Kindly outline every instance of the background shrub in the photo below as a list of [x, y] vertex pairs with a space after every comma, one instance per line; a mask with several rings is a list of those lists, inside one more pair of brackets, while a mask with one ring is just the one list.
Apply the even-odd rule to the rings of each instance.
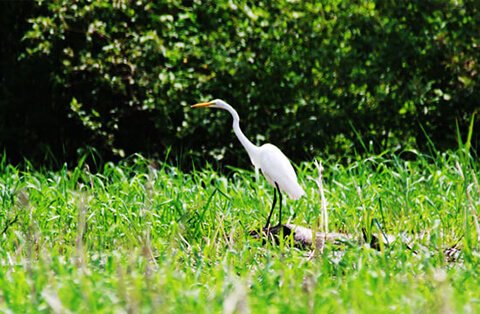
[[[213, 98], [223, 98], [238, 109], [246, 135], [259, 144], [268, 141], [276, 144], [295, 161], [310, 159], [317, 154], [338, 155], [410, 148], [425, 150], [430, 146], [426, 133], [438, 150], [456, 146], [456, 125], [464, 133], [479, 105], [479, 77], [480, 13], [475, 1], [424, 1], [418, 2], [370, 1], [366, 2], [328, 0], [315, 3], [300, 1], [134, 1], [64, 1], [2, 2], [2, 20], [5, 43], [2, 47], [1, 138], [5, 150], [11, 159], [55, 160], [59, 161], [75, 159], [85, 147], [94, 147], [104, 159], [117, 158], [136, 152], [164, 158], [169, 151], [169, 158], [190, 164], [190, 159], [207, 156], [210, 161], [226, 159], [225, 163], [245, 165], [249, 162], [231, 131], [231, 119], [225, 112], [191, 110], [188, 105]], [[472, 138], [473, 147], [478, 150], [478, 132]], [[475, 117], [475, 130], [479, 128], [479, 118]]]

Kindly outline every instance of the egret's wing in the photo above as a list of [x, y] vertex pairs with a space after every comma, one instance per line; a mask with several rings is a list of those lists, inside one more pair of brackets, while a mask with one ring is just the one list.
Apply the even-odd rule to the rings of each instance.
[[298, 183], [296, 174], [294, 169], [287, 157], [275, 146], [270, 144], [266, 144], [261, 147], [260, 167], [268, 182], [274, 186], [276, 182], [282, 191], [288, 194], [291, 199], [296, 199], [305, 194], [302, 188]]

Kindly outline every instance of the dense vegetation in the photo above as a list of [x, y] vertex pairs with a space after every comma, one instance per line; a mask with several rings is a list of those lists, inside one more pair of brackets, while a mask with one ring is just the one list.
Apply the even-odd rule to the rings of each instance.
[[[480, 276], [479, 175], [480, 37], [478, 1], [295, 1], [245, 1], [118, 0], [60, 1], [0, 1], [0, 150], [0, 312], [87, 312], [283, 313], [288, 312], [396, 312], [479, 312]], [[271, 188], [262, 177], [242, 168], [249, 160], [231, 132], [231, 119], [224, 111], [192, 111], [188, 105], [213, 98], [223, 98], [238, 109], [245, 132], [255, 143], [275, 142], [294, 162], [306, 196], [297, 201], [285, 201], [284, 214], [292, 223], [317, 229], [322, 224], [313, 157], [322, 159], [330, 230], [351, 235], [350, 240], [315, 249], [291, 247], [291, 238], [276, 244], [251, 237], [251, 231], [260, 231], [271, 202]], [[397, 239], [371, 248], [371, 238], [393, 235]], [[222, 165], [236, 165], [225, 172], [217, 171], [216, 160]]]
[[[432, 149], [431, 142], [439, 149], [455, 147], [456, 127], [463, 133], [479, 106], [480, 7], [476, 1], [441, 1], [433, 0], [410, 2], [384, 1], [194, 1], [69, 1], [2, 1], [0, 13], [2, 26], [0, 112], [0, 142], [13, 162], [27, 156], [30, 161], [56, 160], [74, 160], [88, 147], [95, 147], [100, 156], [107, 159], [139, 152], [163, 158], [171, 147], [170, 158], [191, 163], [185, 156], [211, 155], [210, 160], [226, 157], [239, 165], [246, 161], [245, 154], [225, 153], [225, 148], [241, 149], [232, 136], [223, 136], [230, 126], [230, 117], [220, 113], [191, 112], [189, 104], [212, 98], [224, 98], [238, 109], [247, 134], [256, 142], [270, 141], [283, 148], [295, 161], [308, 160], [320, 153], [327, 155], [404, 148]], [[478, 133], [474, 133], [471, 146], [478, 150]], [[478, 114], [474, 121], [476, 130], [479, 126]]]
[[[2, 162], [0, 166], [0, 195], [3, 209], [0, 213], [0, 311], [17, 313], [36, 312], [113, 312], [232, 313], [235, 309], [241, 313], [331, 312], [338, 313], [425, 313], [479, 312], [480, 274], [478, 214], [480, 194], [478, 165], [463, 152], [440, 154], [436, 156], [417, 155], [416, 161], [405, 161], [395, 155], [391, 160], [375, 155], [347, 166], [325, 163], [325, 189], [330, 217], [330, 230], [350, 233], [356, 238], [362, 238], [362, 228], [377, 236], [383, 232], [397, 236], [398, 240], [378, 251], [356, 241], [339, 246], [330, 244], [315, 255], [290, 247], [284, 242], [280, 246], [265, 244], [249, 236], [249, 230], [262, 228], [270, 203], [271, 188], [262, 177], [257, 183], [252, 172], [237, 170], [228, 179], [208, 169], [186, 174], [174, 167], [150, 162], [137, 155], [117, 165], [109, 163], [97, 174], [90, 173], [88, 165], [82, 162], [76, 167], [53, 172], [30, 168], [24, 171]], [[308, 195], [297, 202], [288, 202], [286, 214], [296, 224], [313, 227], [320, 216], [320, 203], [316, 185], [308, 176], [317, 176], [312, 164], [302, 164], [298, 171], [300, 180]], [[373, 218], [380, 223], [371, 225]], [[403, 243], [406, 237], [410, 247]]]

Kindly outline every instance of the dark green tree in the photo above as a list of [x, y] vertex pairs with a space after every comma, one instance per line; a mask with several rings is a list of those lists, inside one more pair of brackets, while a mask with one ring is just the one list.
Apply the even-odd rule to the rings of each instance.
[[[12, 31], [4, 34], [8, 46], [1, 49], [9, 61], [3, 61], [2, 79], [5, 83], [0, 109], [4, 115], [1, 125], [4, 147], [20, 153], [34, 147], [37, 154], [56, 146], [55, 152], [65, 152], [66, 158], [73, 158], [79, 148], [92, 146], [109, 159], [139, 152], [162, 157], [171, 147], [171, 157], [190, 162], [186, 156], [237, 159], [229, 162], [248, 162], [230, 131], [231, 118], [221, 112], [191, 112], [189, 104], [214, 98], [224, 98], [239, 111], [246, 134], [255, 142], [269, 141], [276, 144], [297, 162], [319, 154], [343, 154], [355, 151], [372, 153], [392, 149], [418, 148], [427, 150], [429, 135], [438, 150], [456, 146], [456, 124], [463, 133], [479, 105], [479, 7], [475, 1], [428, 1], [399, 3], [392, 1], [214, 1], [68, 1], [64, 1], [8, 4], [2, 20]], [[12, 108], [24, 108], [17, 115], [32, 117], [18, 128], [9, 124]], [[479, 137], [477, 131], [472, 139], [477, 150]], [[23, 86], [37, 94], [21, 92]], [[38, 132], [40, 126], [46, 126], [44, 134]], [[24, 142], [13, 142], [20, 134]], [[480, 126], [478, 116], [475, 121], [475, 130]], [[10, 15], [20, 11], [18, 20]]]

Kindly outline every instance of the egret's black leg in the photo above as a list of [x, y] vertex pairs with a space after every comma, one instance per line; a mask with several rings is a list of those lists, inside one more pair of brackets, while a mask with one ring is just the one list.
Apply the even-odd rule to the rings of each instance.
[[278, 190], [279, 198], [279, 222], [278, 226], [281, 226], [282, 224], [282, 196], [281, 192], [277, 183], [275, 181], [276, 189]]
[[274, 196], [272, 204], [271, 210], [267, 219], [266, 225], [265, 225], [264, 229], [265, 229], [269, 228], [271, 217], [273, 213], [276, 203], [276, 190], [274, 187]]

